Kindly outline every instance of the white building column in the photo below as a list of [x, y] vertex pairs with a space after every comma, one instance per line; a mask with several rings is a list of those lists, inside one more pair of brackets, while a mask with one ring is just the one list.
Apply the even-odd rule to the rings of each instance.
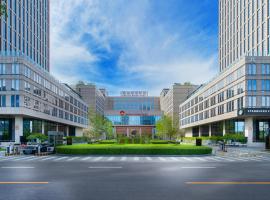
[[249, 138], [248, 139], [248, 144], [254, 143], [253, 142], [253, 118], [251, 117], [247, 117], [249, 118], [245, 118], [245, 137]]
[[209, 124], [209, 137], [213, 136], [212, 135], [211, 130], [211, 124]]
[[199, 136], [200, 138], [202, 134], [201, 133], [201, 126], [199, 126]]
[[45, 123], [46, 122], [42, 121], [42, 134], [45, 134]]
[[226, 133], [226, 131], [225, 120], [223, 122], [223, 137]]
[[20, 143], [20, 136], [23, 136], [23, 117], [19, 116], [15, 116], [15, 143]]
[[127, 137], [129, 137], [129, 128], [127, 126]]

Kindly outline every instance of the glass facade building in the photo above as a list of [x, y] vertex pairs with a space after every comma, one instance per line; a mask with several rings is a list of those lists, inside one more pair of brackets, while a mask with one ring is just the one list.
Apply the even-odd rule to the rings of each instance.
[[122, 92], [123, 95], [119, 96], [108, 96], [106, 99], [105, 112], [105, 116], [112, 122], [114, 127], [115, 133], [120, 134], [128, 135], [133, 134], [145, 134], [154, 135], [156, 122], [161, 118], [160, 102], [159, 97], [150, 97], [147, 92], [137, 91], [130, 91], [128, 92]]
[[20, 56], [33, 62], [38, 66], [44, 70], [49, 71], [49, 4], [49, 0], [36, 0], [32, 1], [26, 0], [2, 0], [1, 3], [7, 7], [7, 17], [0, 17], [1, 24], [0, 29], [0, 56]]
[[0, 19], [0, 142], [19, 142], [28, 135], [32, 133], [37, 133], [48, 134], [49, 131], [57, 131], [62, 132], [66, 135], [82, 135], [82, 130], [88, 126], [88, 106], [83, 100], [80, 95], [67, 85], [62, 83], [56, 79], [49, 73], [50, 69], [49, 56], [49, 0], [36, 0], [32, 1], [24, 0], [4, 0], [0, 2], [5, 5], [7, 9], [7, 17], [3, 16]]

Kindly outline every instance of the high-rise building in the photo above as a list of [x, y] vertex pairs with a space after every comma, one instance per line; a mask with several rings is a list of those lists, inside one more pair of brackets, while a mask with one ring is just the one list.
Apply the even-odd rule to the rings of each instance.
[[112, 121], [115, 133], [127, 136], [138, 136], [145, 135], [154, 136], [156, 129], [155, 131], [156, 122], [161, 118], [160, 101], [159, 97], [148, 96], [148, 92], [142, 91], [123, 91], [120, 96], [109, 96], [106, 98], [105, 115], [110, 121]]
[[87, 128], [88, 122], [87, 116], [88, 106], [76, 92], [66, 84], [62, 84], [49, 73], [50, 66], [49, 59], [49, 0], [35, 0], [31, 1], [25, 0], [7, 0], [0, 3], [6, 5], [7, 11], [7, 16], [0, 16], [0, 101], [0, 142], [19, 142], [25, 139], [30, 133], [41, 133], [47, 135], [49, 131], [58, 131], [70, 136], [81, 135], [83, 128]]
[[160, 95], [160, 106], [163, 113], [164, 114], [168, 116], [172, 117], [173, 122], [175, 126], [179, 126], [179, 107], [181, 103], [185, 101], [190, 94], [195, 91], [198, 86], [190, 84], [185, 84], [175, 83], [175, 84], [170, 87], [172, 88], [167, 88], [163, 89]]
[[1, 25], [0, 29], [1, 33], [0, 44], [0, 48], [1, 56], [19, 56], [23, 57], [46, 71], [50, 71], [49, 64], [50, 57], [49, 48], [49, 0], [36, 0], [32, 1], [24, 0], [5, 0], [0, 2], [7, 7], [7, 17], [3, 16], [1, 18]]
[[80, 83], [75, 86], [76, 87], [76, 91], [80, 94], [83, 100], [88, 104], [90, 112], [91, 111], [93, 111], [100, 115], [104, 115], [105, 106], [105, 102], [107, 94], [106, 90], [102, 88], [102, 89], [97, 88], [95, 84], [88, 84]]
[[220, 71], [222, 71], [245, 56], [268, 56], [270, 53], [270, 41], [269, 37], [270, 33], [270, 29], [268, 28], [270, 25], [270, 0], [219, 0], [219, 55]]
[[184, 102], [180, 106], [180, 127], [186, 131], [186, 136], [221, 136], [225, 134], [242, 134], [248, 138], [248, 144], [253, 145], [263, 145], [266, 137], [269, 133], [270, 121], [270, 72], [269, 39], [270, 11], [270, 5], [269, 0], [219, 0], [219, 45], [220, 73], [209, 82], [205, 84], [197, 90]]

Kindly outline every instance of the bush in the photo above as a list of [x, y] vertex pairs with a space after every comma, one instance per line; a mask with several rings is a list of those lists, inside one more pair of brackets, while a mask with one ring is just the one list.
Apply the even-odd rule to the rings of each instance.
[[234, 142], [247, 143], [247, 138], [242, 134], [225, 134], [225, 136], [223, 136], [223, 139], [227, 141], [231, 140], [232, 141]]
[[80, 145], [64, 146], [60, 146], [56, 148], [56, 152], [61, 154], [92, 155], [198, 155], [209, 154], [213, 151], [211, 148], [203, 146], [199, 147], [191, 145], [179, 145], [171, 144], [163, 145], [165, 144], [160, 145], [156, 144], [140, 145], [136, 145], [132, 144], [128, 145], [109, 145], [97, 144], [93, 145]]
[[87, 143], [88, 142], [88, 138], [84, 136], [80, 137], [74, 136], [68, 136], [67, 139], [70, 138], [72, 138], [72, 143], [80, 143], [78, 144], [83, 143]]
[[171, 140], [150, 140], [150, 143], [153, 144], [175, 144], [178, 142]]
[[102, 140], [97, 143], [102, 144], [114, 144], [118, 142], [115, 140]]

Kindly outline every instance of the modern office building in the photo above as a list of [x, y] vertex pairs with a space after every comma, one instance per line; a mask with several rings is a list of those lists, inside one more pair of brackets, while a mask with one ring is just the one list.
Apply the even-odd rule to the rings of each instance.
[[269, 44], [270, 28], [266, 28], [270, 26], [270, 5], [269, 0], [251, 1], [219, 0], [219, 45], [220, 73], [208, 83], [201, 87], [184, 102], [180, 106], [180, 127], [185, 129], [187, 136], [213, 136], [223, 135], [227, 133], [236, 134], [244, 134], [248, 139], [248, 143], [253, 145], [258, 144], [263, 144], [265, 137], [269, 132], [270, 120], [270, 67]]
[[105, 102], [107, 94], [106, 89], [101, 89], [97, 88], [95, 84], [88, 84], [80, 83], [75, 86], [75, 89], [78, 94], [79, 93], [83, 100], [88, 104], [89, 108], [89, 110], [93, 110], [95, 112], [100, 115], [104, 115], [105, 106]]
[[48, 131], [57, 131], [62, 132], [66, 135], [82, 135], [82, 130], [87, 127], [88, 122], [87, 118], [88, 106], [75, 91], [68, 86], [59, 82], [49, 73], [50, 69], [49, 60], [49, 0], [26, 1], [12, 0], [2, 1], [7, 7], [7, 18], [3, 16], [0, 19], [0, 142], [19, 142], [32, 133], [39, 133], [48, 134]]
[[270, 8], [270, 4], [269, 0], [219, 0], [219, 55], [220, 71], [222, 71], [228, 67], [232, 65], [244, 56], [268, 56], [270, 51], [269, 29], [270, 21], [269, 16]]
[[162, 112], [166, 115], [172, 117], [173, 122], [176, 127], [180, 126], [179, 125], [179, 108], [180, 104], [186, 100], [188, 96], [198, 88], [198, 86], [186, 83], [186, 84], [175, 83], [174, 85], [173, 85], [169, 88], [164, 88], [161, 93], [160, 96], [160, 104]]
[[135, 135], [145, 135], [145, 134], [154, 136], [155, 132], [155, 128], [156, 122], [161, 118], [160, 102], [159, 97], [148, 96], [148, 92], [142, 91], [123, 91], [120, 96], [109, 96], [106, 98], [105, 115], [108, 119], [112, 121], [115, 133], [124, 135], [128, 136]]

